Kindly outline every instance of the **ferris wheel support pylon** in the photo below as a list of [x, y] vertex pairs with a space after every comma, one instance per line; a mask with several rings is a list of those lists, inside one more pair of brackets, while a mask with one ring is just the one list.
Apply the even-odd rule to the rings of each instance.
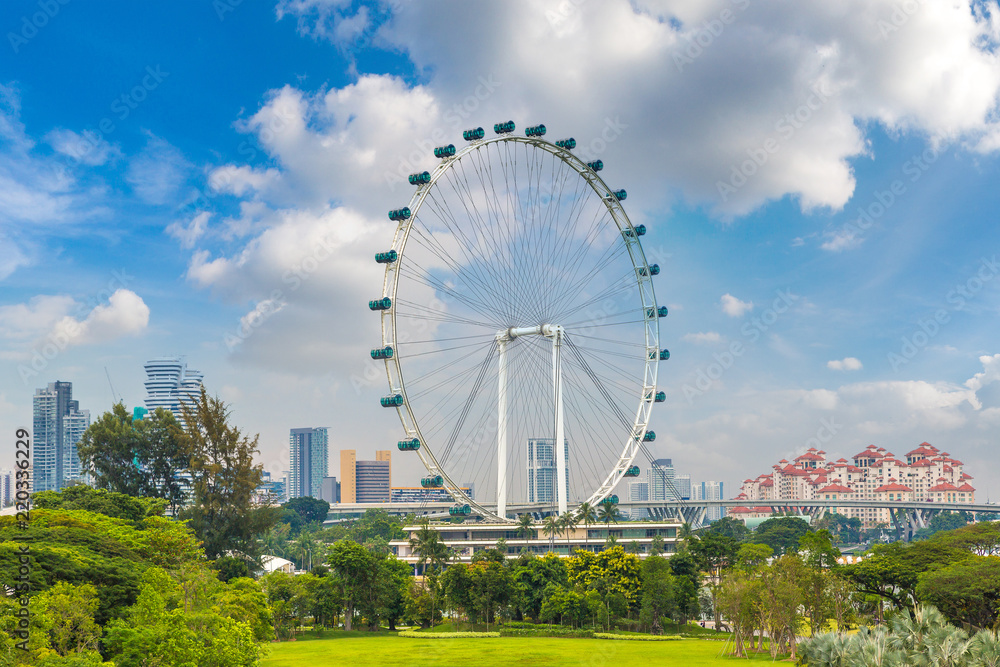
[[561, 444], [565, 441], [561, 357], [563, 340], [565, 332], [563, 326], [548, 324], [531, 327], [514, 327], [499, 331], [496, 335], [499, 356], [498, 419], [497, 463], [498, 473], [497, 514], [505, 518], [506, 511], [507, 469], [507, 394], [508, 390], [507, 375], [508, 371], [507, 350], [508, 344], [518, 337], [538, 335], [551, 339], [553, 344], [553, 355], [554, 439], [553, 444], [556, 463], [556, 490], [558, 514], [566, 514], [568, 492], [566, 474], [566, 450]]

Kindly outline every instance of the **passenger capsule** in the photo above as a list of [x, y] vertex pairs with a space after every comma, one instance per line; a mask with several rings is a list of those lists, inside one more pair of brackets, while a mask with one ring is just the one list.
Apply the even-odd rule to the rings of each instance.
[[650, 442], [655, 441], [656, 435], [654, 431], [647, 431], [643, 438], [643, 442]]
[[389, 219], [393, 221], [399, 221], [409, 219], [411, 216], [411, 211], [408, 207], [404, 207], [404, 208], [393, 210], [388, 213]]
[[595, 172], [600, 172], [603, 168], [603, 161], [599, 160], [594, 161], [586, 163], [587, 166]]
[[402, 394], [393, 394], [395, 395], [386, 396], [381, 398], [380, 402], [382, 406], [388, 408], [397, 407], [403, 405], [404, 401]]
[[642, 224], [639, 225], [635, 227], [635, 231], [637, 236], [642, 236], [646, 234], [646, 226]]
[[476, 127], [478, 128], [463, 131], [463, 139], [467, 141], [473, 141], [483, 139], [485, 135], [484, 129], [481, 127]]
[[662, 318], [667, 316], [668, 314], [668, 307], [666, 306], [660, 306], [658, 309], [658, 317]]
[[401, 451], [414, 451], [419, 450], [420, 446], [420, 442], [418, 438], [412, 438], [414, 439], [398, 441], [398, 449]]
[[382, 264], [386, 264], [391, 263], [396, 261], [398, 257], [397, 250], [389, 250], [391, 251], [380, 252], [375, 255], [376, 262]]
[[527, 137], [539, 137], [544, 136], [546, 132], [546, 128], [544, 124], [539, 124], [539, 125], [526, 128], [525, 133]]
[[438, 158], [445, 158], [454, 156], [456, 152], [456, 147], [452, 144], [448, 144], [450, 145], [434, 148], [434, 156]]
[[383, 310], [387, 310], [391, 307], [392, 303], [391, 298], [387, 297], [382, 297], [384, 298], [369, 301], [369, 306], [370, 310], [374, 311]]
[[612, 194], [618, 201], [622, 201], [627, 198], [627, 194], [626, 190], [622, 189], [613, 192]]
[[658, 264], [653, 264], [649, 265], [650, 275], [654, 276], [659, 274], [660, 272], [660, 268]]
[[616, 505], [620, 502], [618, 496], [613, 494], [607, 497], [601, 501], [601, 504], [608, 505]]
[[654, 399], [656, 403], [661, 403], [666, 401], [666, 396], [665, 392], [659, 391], [661, 392], [656, 392], [655, 397], [655, 399]]
[[638, 477], [640, 473], [640, 467], [635, 465], [628, 468], [624, 476], [627, 477]]
[[421, 185], [425, 184], [430, 183], [431, 179], [431, 174], [427, 171], [419, 173], [412, 174], [408, 177], [410, 185]]
[[428, 476], [421, 479], [421, 486], [425, 488], [441, 488], [443, 485], [443, 480], [442, 476], [438, 475]]
[[371, 358], [376, 360], [381, 359], [391, 359], [393, 356], [393, 349], [391, 346], [387, 346], [383, 348], [378, 348], [371, 350], [370, 354]]
[[471, 507], [467, 504], [462, 505], [456, 505], [450, 508], [449, 511], [450, 515], [455, 516], [468, 516], [471, 512]]
[[577, 143], [574, 138], [567, 138], [569, 139], [557, 140], [555, 143], [556, 146], [562, 148], [566, 150], [572, 150], [576, 147]]
[[659, 360], [664, 361], [669, 360], [670, 358], [670, 353], [668, 349], [661, 349], [659, 355]]
[[496, 134], [504, 134], [513, 132], [515, 129], [515, 125], [514, 121], [510, 120], [503, 123], [498, 123], [494, 125], [494, 130]]

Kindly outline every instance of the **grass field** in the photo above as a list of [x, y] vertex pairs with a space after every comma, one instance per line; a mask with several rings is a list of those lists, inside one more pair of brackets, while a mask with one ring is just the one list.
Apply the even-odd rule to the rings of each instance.
[[[322, 667], [328, 665], [377, 665], [449, 667], [453, 665], [485, 666], [498, 665], [524, 665], [533, 667], [555, 665], [577, 665], [619, 667], [634, 666], [651, 667], [654, 663], [692, 667], [741, 664], [748, 660], [721, 655], [730, 651], [724, 641], [688, 639], [670, 642], [617, 641], [575, 638], [513, 637], [474, 639], [414, 639], [397, 637], [388, 633], [374, 636], [337, 636], [321, 639], [307, 639], [270, 645], [270, 654], [262, 663], [262, 667]], [[771, 662], [770, 656], [766, 654], [755, 657], [754, 662]]]

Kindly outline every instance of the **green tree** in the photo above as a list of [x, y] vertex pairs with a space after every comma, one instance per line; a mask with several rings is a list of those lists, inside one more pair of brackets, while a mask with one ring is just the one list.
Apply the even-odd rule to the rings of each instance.
[[306, 496], [302, 496], [293, 499], [281, 505], [281, 508], [291, 510], [298, 514], [304, 523], [312, 523], [321, 522], [325, 520], [329, 512], [330, 505], [327, 501]]
[[194, 489], [193, 504], [181, 513], [202, 541], [207, 557], [214, 558], [226, 554], [239, 556], [259, 567], [260, 547], [256, 537], [267, 532], [276, 522], [277, 514], [274, 508], [254, 502], [254, 492], [261, 482], [263, 467], [254, 463], [254, 456], [258, 454], [258, 436], [250, 438], [229, 423], [230, 409], [217, 397], [209, 398], [203, 387], [194, 407], [182, 402], [182, 411], [186, 426], [184, 444], [190, 454], [190, 468]]
[[761, 523], [754, 533], [752, 541], [759, 544], [765, 544], [769, 546], [779, 555], [795, 551], [798, 547], [800, 537], [809, 532], [809, 524], [803, 519], [796, 517], [773, 517]]
[[653, 634], [660, 634], [662, 630], [661, 618], [672, 614], [674, 603], [674, 583], [668, 560], [656, 555], [651, 555], [644, 560], [641, 567], [642, 574], [641, 613], [640, 620], [649, 627]]
[[53, 587], [41, 594], [42, 600], [40, 605], [45, 609], [51, 623], [49, 630], [51, 647], [60, 657], [72, 654], [91, 653], [97, 650], [102, 631], [93, 618], [98, 606], [97, 588], [89, 584], [73, 586], [64, 582], [58, 582]]
[[563, 587], [568, 586], [568, 576], [566, 564], [566, 559], [561, 558], [550, 552], [541, 557], [536, 557], [531, 554], [522, 555], [514, 563], [512, 572], [515, 586], [515, 599], [523, 615], [540, 621], [540, 612], [546, 587], [552, 585]]
[[972, 555], [966, 560], [930, 570], [919, 575], [919, 581], [916, 589], [917, 597], [923, 603], [932, 605], [942, 612], [949, 621], [956, 624], [969, 624], [977, 628], [993, 628], [997, 623], [1000, 610], [1000, 557]]
[[700, 611], [698, 593], [701, 577], [697, 559], [688, 551], [682, 551], [670, 557], [668, 561], [671, 571], [675, 578], [675, 591], [674, 595], [677, 612], [681, 623], [686, 623], [689, 618], [696, 617]]
[[82, 465], [92, 476], [95, 486], [131, 496], [141, 496], [147, 485], [139, 462], [146, 457], [147, 446], [142, 435], [133, 421], [133, 416], [121, 401], [112, 406], [112, 411], [104, 413], [87, 428], [77, 446], [77, 452]]
[[343, 540], [334, 544], [328, 552], [327, 562], [342, 583], [345, 612], [345, 630], [351, 630], [356, 607], [370, 600], [371, 590], [375, 588], [378, 568], [375, 556], [362, 546], [353, 541]]
[[478, 562], [469, 566], [470, 593], [471, 603], [481, 614], [486, 623], [488, 632], [490, 623], [494, 621], [498, 608], [510, 602], [514, 592], [513, 579], [509, 570], [499, 563], [495, 562]]

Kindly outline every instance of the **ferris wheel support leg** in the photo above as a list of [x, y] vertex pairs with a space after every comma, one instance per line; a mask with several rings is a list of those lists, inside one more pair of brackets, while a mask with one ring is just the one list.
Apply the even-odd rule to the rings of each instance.
[[506, 515], [507, 477], [506, 468], [507, 454], [507, 338], [497, 335], [499, 364], [498, 411], [498, 434], [497, 451], [498, 473], [497, 498], [497, 514], [502, 520]]
[[555, 327], [553, 334], [553, 372], [555, 415], [555, 439], [554, 443], [556, 459], [558, 514], [563, 515], [567, 510], [567, 498], [568, 492], [566, 474], [566, 453], [564, 429], [562, 382], [561, 355], [563, 332], [562, 327]]

